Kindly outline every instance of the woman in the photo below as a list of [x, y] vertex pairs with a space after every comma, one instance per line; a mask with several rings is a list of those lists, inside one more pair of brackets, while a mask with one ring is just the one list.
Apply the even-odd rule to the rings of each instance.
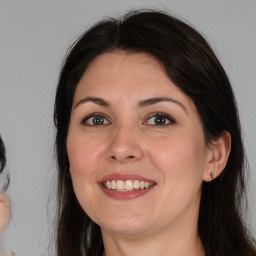
[[[8, 223], [10, 216], [10, 203], [9, 199], [4, 192], [5, 191], [7, 190], [9, 183], [9, 176], [7, 177], [7, 181], [4, 186], [4, 187], [0, 189], [0, 235]], [[0, 174], [1, 174], [4, 168], [6, 163], [5, 150], [4, 144], [0, 136]]]
[[197, 255], [215, 256], [220, 255], [256, 255], [255, 247], [242, 219], [241, 202], [245, 190], [244, 173], [244, 154], [239, 121], [235, 100], [227, 75], [208, 44], [198, 32], [183, 22], [165, 13], [154, 11], [139, 11], [130, 13], [118, 20], [108, 19], [97, 24], [88, 31], [74, 44], [65, 61], [60, 75], [55, 104], [56, 148], [58, 163], [58, 203], [57, 246], [58, 256], [85, 255]]

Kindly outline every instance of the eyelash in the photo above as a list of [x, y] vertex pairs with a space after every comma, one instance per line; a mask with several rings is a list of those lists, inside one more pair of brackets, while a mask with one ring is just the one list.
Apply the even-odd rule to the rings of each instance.
[[[103, 114], [99, 113], [92, 113], [94, 114], [89, 114], [91, 115], [87, 116], [83, 119], [82, 119], [81, 123], [82, 125], [93, 126], [108, 125], [110, 124], [110, 120], [109, 122], [108, 120]], [[89, 120], [95, 118], [103, 118], [104, 120], [103, 119], [103, 124], [92, 124], [94, 123], [90, 124], [88, 123], [88, 119]], [[104, 122], [107, 121], [107, 124]]]
[[176, 123], [176, 120], [172, 117], [169, 115], [165, 113], [161, 113], [159, 112], [151, 114], [150, 115], [145, 122], [142, 123], [145, 124], [146, 124], [150, 119], [159, 117], [164, 118], [161, 120], [165, 120], [165, 123], [167, 119], [168, 123], [160, 124], [156, 124], [156, 120], [154, 120], [154, 124], [149, 124], [147, 125], [158, 126], [162, 126], [162, 127], [174, 124]]
[[[143, 125], [158, 126], [164, 127], [165, 126], [171, 125], [176, 123], [176, 120], [169, 115], [165, 113], [162, 113], [159, 112], [151, 114], [150, 115], [143, 123]], [[83, 119], [82, 119], [81, 123], [82, 125], [93, 126], [97, 126], [108, 125], [112, 123], [102, 114], [100, 113], [93, 113]], [[148, 121], [153, 118], [156, 118], [159, 117], [166, 123], [162, 124], [156, 124], [156, 120], [154, 120], [154, 124], [149, 124]], [[103, 123], [97, 123], [99, 124], [94, 123], [94, 121], [97, 122], [97, 120], [94, 120], [93, 122], [93, 118], [101, 118], [103, 119]], [[88, 123], [88, 121], [92, 118], [91, 123]], [[167, 119], [167, 124], [166, 122]], [[106, 122], [108, 123], [105, 123]]]

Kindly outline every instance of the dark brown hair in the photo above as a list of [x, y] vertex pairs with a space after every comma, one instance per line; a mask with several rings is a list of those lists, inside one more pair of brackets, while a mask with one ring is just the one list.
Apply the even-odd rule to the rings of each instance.
[[[3, 143], [2, 139], [0, 135], [0, 174], [2, 173], [6, 164], [6, 157], [5, 150], [4, 141]], [[9, 180], [10, 182], [9, 176], [7, 173], [7, 179], [6, 179], [2, 188], [0, 188], [0, 190], [6, 191], [9, 185]]]
[[101, 256], [104, 249], [101, 234], [100, 227], [89, 218], [78, 203], [72, 185], [69, 173], [69, 163], [66, 146], [66, 141], [69, 124], [72, 102], [77, 85], [88, 65], [95, 57], [103, 53], [121, 50], [133, 53], [148, 53], [157, 59], [163, 66], [171, 81], [193, 100], [202, 122], [206, 141], [209, 143], [219, 137], [224, 130], [229, 131], [232, 137], [232, 146], [228, 162], [222, 174], [211, 183], [203, 183], [198, 225], [198, 232], [207, 256], [242, 255], [251, 256], [256, 254], [253, 242], [242, 220], [241, 202], [245, 191], [244, 170], [244, 151], [241, 136], [240, 126], [235, 99], [227, 75], [206, 40], [194, 29], [183, 21], [163, 12], [142, 10], [130, 12], [119, 19], [107, 19], [98, 23], [90, 29], [77, 40], [70, 50], [61, 70], [56, 96], [54, 118], [56, 129], [56, 149], [58, 165], [58, 183], [57, 246], [58, 256]]

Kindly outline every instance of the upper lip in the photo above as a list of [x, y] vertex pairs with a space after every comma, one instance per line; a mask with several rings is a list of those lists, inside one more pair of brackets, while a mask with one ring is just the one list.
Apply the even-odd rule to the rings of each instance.
[[146, 178], [140, 175], [134, 174], [126, 174], [115, 173], [104, 176], [101, 180], [100, 178], [99, 183], [101, 183], [112, 180], [120, 180], [124, 181], [129, 180], [136, 180], [143, 181], [151, 183], [157, 183], [154, 180]]

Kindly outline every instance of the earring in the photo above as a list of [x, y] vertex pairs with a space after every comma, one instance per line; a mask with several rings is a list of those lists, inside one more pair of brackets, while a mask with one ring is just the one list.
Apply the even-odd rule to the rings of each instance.
[[211, 179], [214, 179], [214, 172], [212, 172], [214, 171], [210, 172], [210, 175]]

